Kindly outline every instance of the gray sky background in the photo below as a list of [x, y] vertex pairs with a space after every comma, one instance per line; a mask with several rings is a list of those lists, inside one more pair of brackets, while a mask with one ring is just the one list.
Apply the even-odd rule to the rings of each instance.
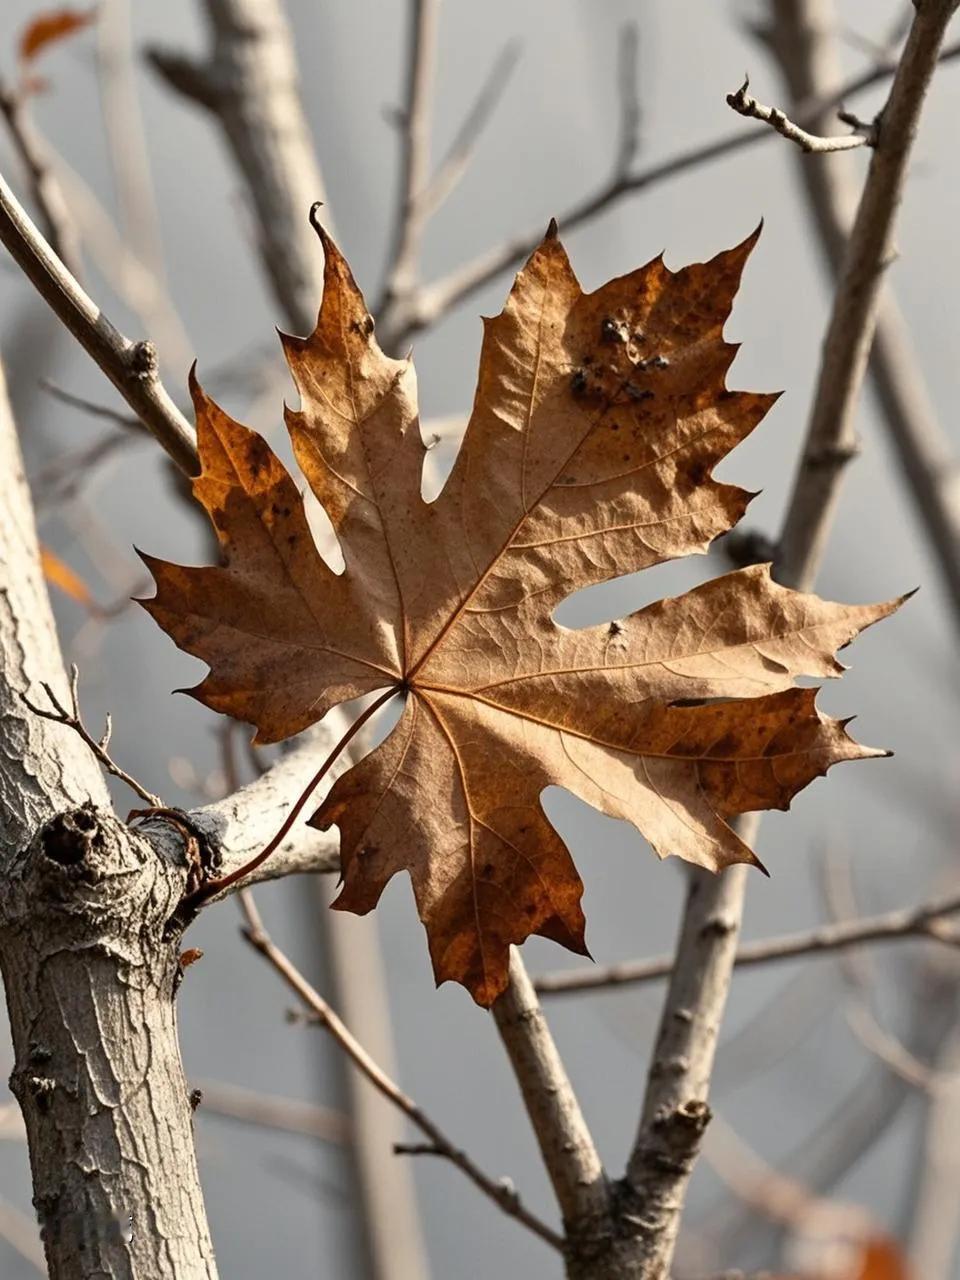
[[[821, 696], [827, 711], [858, 714], [860, 740], [895, 748], [896, 759], [839, 769], [799, 797], [791, 814], [765, 816], [758, 850], [773, 878], [751, 883], [746, 936], [798, 929], [820, 918], [814, 861], [826, 845], [852, 857], [865, 912], [913, 901], [941, 885], [954, 866], [959, 771], [955, 635], [870, 395], [859, 416], [865, 451], [851, 470], [819, 590], [828, 598], [869, 602], [922, 586], [903, 614], [867, 634], [850, 653], [851, 673]], [[738, 126], [723, 99], [749, 69], [759, 98], [783, 100], [775, 72], [735, 20], [757, 10], [688, 0], [527, 0], [476, 5], [449, 0], [442, 28], [434, 154], [441, 155], [504, 41], [519, 37], [523, 57], [467, 177], [430, 229], [424, 263], [428, 279], [520, 228], [547, 222], [604, 179], [616, 150], [616, 33], [625, 19], [639, 22], [644, 165]], [[761, 493], [748, 520], [769, 532], [778, 525], [815, 376], [829, 296], [787, 142], [775, 139], [627, 200], [567, 239], [575, 267], [587, 288], [665, 251], [671, 267], [709, 257], [766, 221], [727, 332], [745, 343], [730, 375], [733, 386], [787, 390], [760, 430], [723, 465], [722, 475]], [[237, 180], [208, 120], [173, 98], [144, 70], [141, 90], [170, 284], [204, 374], [250, 350], [271, 351], [278, 315], [250, 249], [250, 220]], [[382, 112], [400, 98], [405, 5], [394, 2], [287, 0], [297, 35], [306, 100], [342, 245], [368, 295], [376, 293], [390, 230], [396, 174], [396, 139]], [[408, 883], [397, 878], [379, 910], [403, 1084], [486, 1169], [511, 1176], [531, 1206], [554, 1220], [549, 1190], [492, 1022], [461, 990], [434, 990]], [[201, 1114], [198, 1130], [204, 1185], [223, 1277], [362, 1278], [365, 1268], [344, 1156], [310, 1142], [231, 1126]], [[236, 910], [230, 903], [206, 914], [188, 940], [206, 952], [178, 997], [186, 1072], [336, 1104], [342, 1097], [338, 1063], [317, 1033], [285, 1025], [286, 993], [238, 939]], [[175, 804], [195, 801], [169, 780], [168, 759], [188, 756], [202, 770], [216, 766], [215, 716], [169, 690], [196, 682], [200, 671], [137, 609], [126, 611], [101, 635], [95, 654], [80, 610], [60, 596], [55, 602], [65, 646], [82, 664], [84, 705], [92, 722], [112, 709], [116, 757]], [[956, 440], [959, 263], [955, 249], [960, 63], [939, 76], [924, 121], [891, 277], [944, 423]], [[869, 1063], [846, 1025], [837, 971], [821, 961], [806, 986], [810, 1024], [781, 1027], [786, 1059], [757, 1069], [721, 1054], [716, 1107], [772, 1163], [814, 1129]], [[672, 945], [683, 882], [679, 866], [659, 864], [634, 831], [557, 792], [547, 803], [585, 878], [589, 942], [598, 962], [661, 952]], [[551, 1003], [550, 1019], [609, 1169], [619, 1173], [633, 1135], [660, 990]], [[34, 390], [37, 376], [111, 404], [112, 391], [5, 263], [0, 265], [0, 344], [10, 364], [30, 471], [103, 428]], [[555, 1276], [556, 1257], [496, 1211], [450, 1166], [425, 1160], [415, 1170], [433, 1276], [453, 1280]], [[133, 544], [172, 560], [201, 558], [204, 535], [174, 505], [158, 449], [146, 443], [133, 448], [97, 481], [93, 504], [132, 586], [138, 575]], [[81, 37], [48, 58], [54, 90], [36, 105], [42, 128], [108, 205], [113, 201], [88, 38]], [[509, 283], [504, 277], [414, 346], [425, 417], [463, 412], [472, 401], [481, 314], [497, 310]], [[921, 1109], [915, 1103], [844, 1183], [843, 1191], [896, 1230]], [[568, 624], [616, 616], [724, 570], [717, 556], [667, 566], [587, 592], [563, 608]], [[309, 922], [309, 887], [296, 882], [258, 895], [270, 928], [323, 987], [325, 978]], [[199, 50], [204, 40], [194, 0], [134, 1], [136, 40]], [[726, 1035], [795, 985], [795, 967], [745, 972], [735, 982]], [[41, 536], [107, 597], [67, 511], [47, 512]], [[30, 1194], [23, 1147], [0, 1145], [0, 1195], [28, 1210]], [[901, 6], [878, 0], [844, 0], [839, 7], [850, 30], [883, 33]], [[0, 64], [10, 71], [15, 31], [38, 8], [34, 0], [4, 0], [0, 25]], [[705, 1166], [694, 1182], [693, 1213], [716, 1202], [721, 1187]], [[524, 950], [534, 972], [567, 964], [558, 948], [536, 942]], [[134, 323], [93, 270], [89, 287], [123, 328]], [[25, 1280], [33, 1273], [0, 1241], [0, 1276]], [[900, 1027], [909, 995], [885, 993], [884, 1014]], [[280, 441], [280, 397], [255, 423]], [[879, 974], [906, 976], [903, 951], [877, 958]], [[248, 399], [226, 389], [221, 398], [242, 419]], [[167, 368], [168, 385], [183, 386], [186, 369]], [[852, 46], [844, 54], [851, 72], [864, 63]], [[862, 114], [881, 98], [858, 99]]]

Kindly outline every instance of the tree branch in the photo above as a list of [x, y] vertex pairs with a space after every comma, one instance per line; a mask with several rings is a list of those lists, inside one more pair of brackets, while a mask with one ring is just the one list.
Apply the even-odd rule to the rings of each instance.
[[113, 816], [106, 787], [95, 758], [74, 731], [28, 711], [24, 699], [37, 700], [45, 686], [62, 692], [66, 682], [41, 568], [30, 503], [0, 370], [0, 671], [0, 879], [0, 955], [16, 1058], [10, 1084], [23, 1112], [30, 1151], [34, 1196], [51, 1280], [75, 1280], [79, 1257], [100, 1274], [176, 1275], [214, 1280], [216, 1272], [198, 1178], [171, 997], [178, 947], [165, 928], [184, 890], [187, 870], [182, 857], [166, 860]]
[[115, 386], [134, 412], [182, 471], [191, 474], [198, 468], [194, 433], [167, 392], [158, 374], [156, 350], [149, 341], [132, 341], [119, 332], [85, 292], [38, 231], [0, 175], [0, 240], [46, 302]]
[[389, 311], [396, 300], [408, 296], [415, 287], [422, 238], [428, 216], [426, 204], [421, 203], [421, 195], [427, 189], [429, 176], [432, 112], [440, 0], [408, 0], [409, 25], [407, 71], [404, 104], [400, 115], [402, 144], [400, 184], [393, 239], [383, 301], [379, 310]]
[[568, 1276], [576, 1276], [599, 1239], [613, 1240], [610, 1189], [598, 1154], [517, 948], [510, 948], [509, 986], [491, 1009], [515, 1073], [563, 1217], [568, 1261]]
[[77, 277], [81, 274], [81, 259], [80, 246], [71, 214], [44, 147], [29, 118], [23, 92], [11, 88], [0, 80], [0, 112], [6, 123], [11, 139], [25, 171], [32, 199], [40, 216], [46, 236], [54, 252]]
[[[436, 323], [444, 314], [500, 275], [521, 263], [541, 241], [543, 230], [542, 222], [525, 234], [513, 237], [455, 269], [450, 274], [423, 286], [403, 312], [381, 327], [394, 348], [400, 348], [414, 334]], [[569, 232], [599, 216], [621, 200], [671, 178], [750, 147], [770, 140], [774, 135], [767, 129], [739, 131], [700, 145], [632, 174], [622, 174], [616, 165], [610, 178], [593, 193], [573, 204], [557, 218], [564, 232]], [[896, 59], [889, 59], [848, 81], [826, 97], [800, 103], [795, 113], [802, 126], [820, 119], [825, 111], [834, 110], [850, 97], [890, 77], [896, 71]], [[942, 50], [942, 62], [960, 57], [960, 41]]]
[[[889, 287], [884, 292], [870, 356], [870, 370], [884, 423], [912, 497], [917, 517], [926, 534], [958, 627], [960, 623], [960, 473], [955, 455], [938, 417], [904, 318]], [[794, 102], [825, 95], [839, 81], [841, 72], [831, 7], [816, 0], [774, 0], [770, 25], [756, 32], [776, 61]], [[800, 162], [798, 168], [829, 267], [835, 276], [841, 270], [856, 198], [855, 176], [846, 161], [821, 165]]]
[[[795, 933], [743, 944], [735, 951], [734, 962], [735, 967], [748, 967], [807, 956], [825, 955], [868, 943], [882, 943], [925, 938], [955, 946], [960, 938], [942, 928], [948, 919], [960, 912], [960, 895], [952, 894], [913, 907], [903, 908], [857, 920], [846, 920]], [[538, 994], [547, 996], [577, 993], [645, 983], [669, 976], [674, 966], [674, 956], [666, 955], [646, 960], [620, 963], [610, 966], [553, 973], [534, 980]]]
[[766, 123], [776, 132], [799, 147], [805, 153], [824, 154], [854, 149], [864, 146], [875, 146], [877, 124], [865, 125], [843, 112], [841, 118], [860, 131], [847, 135], [818, 136], [810, 133], [792, 121], [778, 108], [766, 106], [748, 93], [749, 78], [745, 78], [744, 82], [736, 92], [727, 95], [727, 104], [740, 115]]
[[780, 541], [776, 573], [778, 580], [804, 590], [810, 586], [823, 555], [838, 498], [842, 466], [856, 446], [855, 412], [878, 317], [883, 275], [894, 255], [893, 229], [906, 178], [908, 159], [916, 136], [921, 110], [933, 75], [946, 27], [957, 7], [957, 0], [924, 0], [918, 5], [887, 102], [881, 113], [878, 138], [848, 242], [828, 328], [823, 343], [823, 358], [804, 448], [793, 486]]
[[70, 675], [69, 709], [63, 704], [50, 683], [42, 682], [42, 688], [51, 707], [45, 709], [34, 705], [24, 693], [22, 697], [24, 704], [33, 714], [63, 725], [75, 732], [105, 770], [124, 783], [149, 805], [157, 807], [161, 804], [160, 798], [148, 790], [115, 762], [107, 750], [112, 731], [112, 721], [108, 712], [103, 733], [99, 739], [94, 738], [89, 732], [83, 722], [80, 710], [78, 689], [79, 673], [76, 664], [71, 664]]
[[148, 50], [147, 58], [169, 87], [209, 111], [219, 124], [230, 152], [243, 177], [256, 214], [259, 254], [286, 322], [298, 333], [309, 333], [314, 328], [322, 292], [322, 256], [306, 218], [309, 208], [327, 197], [302, 103], [293, 39], [281, 4], [274, 0], [202, 0], [214, 46], [205, 63], [159, 49]]
[[520, 56], [520, 42], [512, 41], [506, 44], [496, 60], [475, 102], [466, 115], [447, 153], [416, 200], [418, 215], [425, 223], [434, 215], [455, 189], [468, 169], [478, 141], [501, 99]]
[[[919, 118], [956, 0], [926, 0], [918, 4], [887, 102], [833, 304], [804, 452], [785, 518], [774, 574], [782, 584], [808, 590], [823, 556], [836, 505], [843, 465], [853, 453], [853, 416], [874, 331], [882, 272], [890, 256], [892, 231]], [[709, 1113], [706, 1101], [718, 1032], [730, 984], [745, 892], [744, 867], [715, 878], [694, 871], [682, 921], [676, 959], [664, 1006], [637, 1137], [628, 1165], [626, 1183], [645, 1223], [641, 1246], [645, 1269], [637, 1273], [650, 1278], [666, 1275], [673, 1255], [685, 1191]], [[737, 827], [743, 839], [752, 844], [759, 818], [751, 813]]]
[[556, 1249], [563, 1249], [563, 1240], [545, 1224], [525, 1209], [510, 1184], [490, 1178], [463, 1151], [456, 1147], [412, 1099], [374, 1062], [323, 998], [268, 936], [251, 895], [245, 891], [239, 898], [246, 922], [244, 936], [251, 946], [263, 956], [319, 1023], [334, 1039], [354, 1064], [378, 1091], [391, 1101], [428, 1139], [435, 1149], [459, 1168], [483, 1193], [503, 1210]]

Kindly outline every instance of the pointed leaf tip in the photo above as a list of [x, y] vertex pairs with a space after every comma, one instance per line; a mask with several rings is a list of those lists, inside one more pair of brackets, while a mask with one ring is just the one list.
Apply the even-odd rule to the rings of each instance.
[[546, 231], [545, 238], [547, 240], [553, 240], [557, 238], [559, 233], [559, 229], [557, 220], [555, 217], [551, 217]]

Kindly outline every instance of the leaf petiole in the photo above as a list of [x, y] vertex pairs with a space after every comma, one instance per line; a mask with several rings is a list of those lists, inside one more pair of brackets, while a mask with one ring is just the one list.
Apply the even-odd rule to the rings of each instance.
[[212, 897], [217, 896], [258, 869], [276, 850], [285, 838], [318, 785], [349, 743], [359, 731], [401, 688], [393, 687], [385, 691], [366, 708], [349, 727], [339, 740], [296, 800], [277, 832], [265, 847], [251, 860], [224, 877], [208, 880], [191, 895], [186, 898], [183, 904], [196, 910]]

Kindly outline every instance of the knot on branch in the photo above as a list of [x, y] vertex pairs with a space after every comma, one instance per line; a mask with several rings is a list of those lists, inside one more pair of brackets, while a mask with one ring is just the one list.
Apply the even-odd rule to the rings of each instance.
[[72, 811], [55, 815], [39, 832], [40, 846], [45, 857], [63, 867], [82, 868], [91, 879], [96, 879], [98, 856], [103, 847], [103, 838], [96, 810], [89, 801], [81, 807]]
[[152, 938], [172, 968], [176, 961], [176, 948], [168, 948], [163, 929], [182, 898], [188, 870], [183, 863], [166, 857], [142, 834], [125, 826], [115, 814], [87, 803], [54, 815], [40, 827], [17, 861], [9, 867], [5, 892], [0, 903], [0, 927], [31, 935], [32, 943], [43, 955], [88, 949], [135, 960], [142, 958], [146, 940]]

